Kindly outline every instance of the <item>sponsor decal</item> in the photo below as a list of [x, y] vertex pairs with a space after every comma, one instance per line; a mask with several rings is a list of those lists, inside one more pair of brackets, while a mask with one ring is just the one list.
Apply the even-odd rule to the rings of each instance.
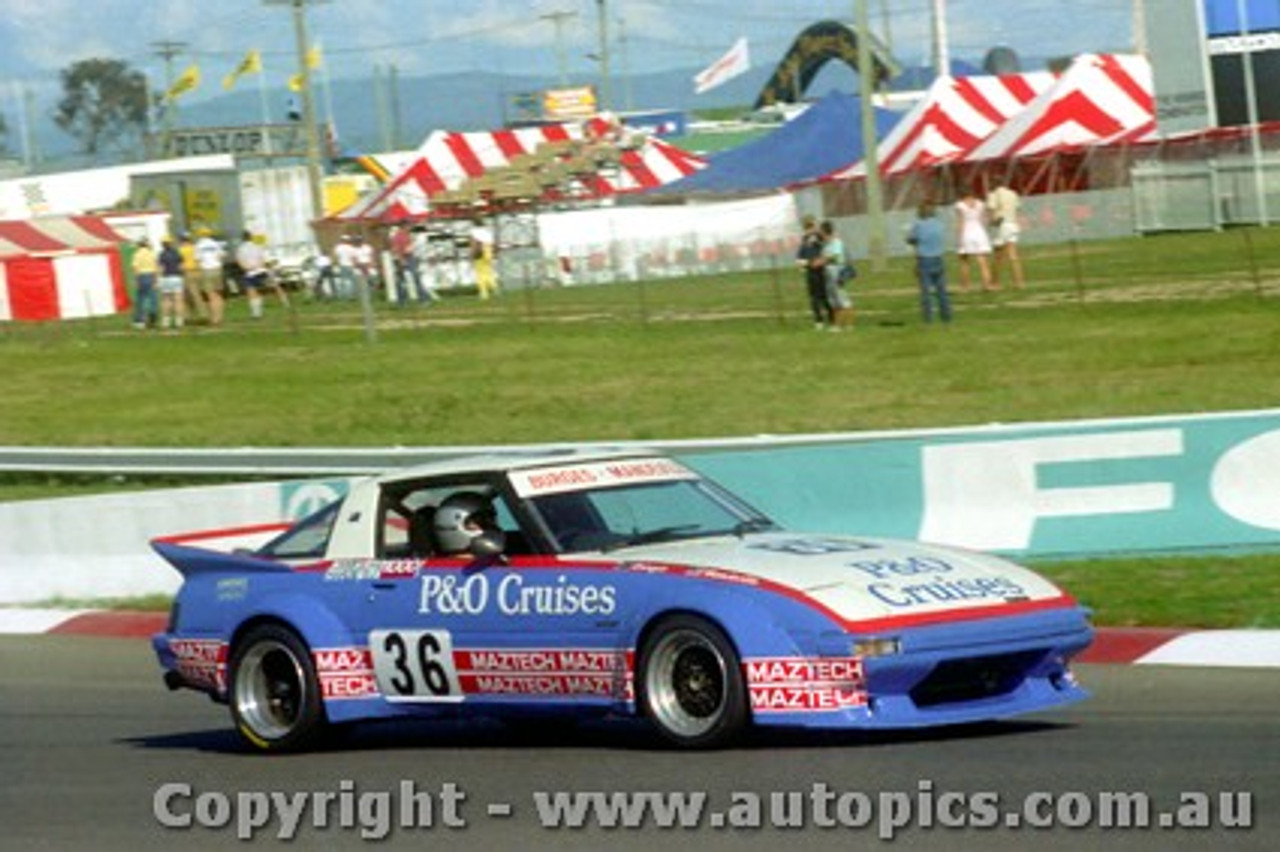
[[761, 542], [749, 545], [753, 549], [796, 556], [821, 556], [877, 549], [879, 546], [852, 540], [836, 540], [820, 538], [799, 538], [786, 540]]
[[[873, 578], [875, 582], [868, 583], [865, 588], [869, 594], [892, 607], [902, 608], [941, 603], [995, 599], [1003, 601], [1028, 600], [1029, 596], [1025, 588], [1009, 578], [997, 576], [955, 576], [956, 567], [943, 559], [919, 556], [905, 558], [866, 560], [848, 564], [856, 570]], [[901, 578], [920, 578], [922, 582], [900, 582]]]
[[215, 586], [215, 599], [221, 602], [240, 601], [246, 597], [249, 585], [248, 578], [240, 577], [238, 578], [225, 578], [218, 580]]
[[520, 497], [528, 497], [623, 485], [635, 482], [655, 482], [697, 478], [696, 474], [677, 462], [667, 459], [637, 459], [631, 460], [592, 463], [514, 472], [510, 474], [511, 483]]
[[630, 652], [607, 649], [473, 649], [455, 651], [454, 657], [463, 691], [470, 695], [588, 696], [631, 700], [633, 696], [633, 656]]
[[423, 614], [462, 615], [476, 616], [492, 612], [508, 616], [544, 616], [611, 615], [617, 607], [617, 592], [615, 586], [573, 582], [565, 575], [558, 575], [552, 583], [531, 579], [521, 574], [512, 573], [494, 581], [489, 574], [473, 574], [467, 577], [445, 574], [428, 574], [422, 577], [419, 612]]
[[329, 581], [376, 580], [414, 577], [418, 575], [420, 564], [415, 560], [337, 560], [325, 571], [324, 580]]
[[168, 646], [175, 657], [175, 668], [191, 686], [210, 688], [220, 693], [226, 691], [226, 676], [228, 644], [219, 640], [189, 639], [171, 639]]
[[351, 679], [367, 676], [373, 680], [374, 695], [379, 689], [390, 702], [458, 702], [469, 696], [585, 696], [632, 700], [633, 654], [629, 651], [593, 648], [517, 649], [454, 649], [451, 632], [442, 630], [384, 630], [370, 633], [370, 649], [356, 657], [338, 653], [328, 669], [333, 675]]
[[348, 480], [322, 480], [318, 481], [291, 482], [280, 484], [280, 499], [282, 516], [295, 521], [310, 515], [344, 496], [349, 490]]
[[372, 655], [368, 649], [355, 647], [340, 647], [313, 650], [312, 655], [324, 700], [350, 699], [374, 697], [381, 694], [374, 674]]
[[858, 657], [773, 657], [744, 659], [743, 666], [751, 708], [755, 712], [826, 712], [866, 707], [867, 695], [862, 659]]

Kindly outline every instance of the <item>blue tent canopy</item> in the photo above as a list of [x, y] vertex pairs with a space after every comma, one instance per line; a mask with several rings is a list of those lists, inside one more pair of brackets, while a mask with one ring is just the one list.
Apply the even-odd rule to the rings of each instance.
[[[772, 190], [821, 177], [862, 160], [864, 153], [861, 135], [861, 99], [848, 94], [832, 91], [795, 118], [764, 137], [711, 156], [706, 167], [695, 173], [654, 190], [666, 194], [705, 193], [731, 193]], [[875, 108], [876, 139], [884, 138], [900, 117], [901, 113]]]

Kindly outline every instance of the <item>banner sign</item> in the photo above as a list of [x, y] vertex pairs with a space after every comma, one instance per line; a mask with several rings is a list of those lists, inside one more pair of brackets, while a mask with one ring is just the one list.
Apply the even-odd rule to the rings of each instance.
[[593, 86], [582, 86], [582, 87], [546, 90], [543, 94], [543, 118], [550, 121], [559, 121], [579, 119], [595, 115], [597, 111], [597, 100]]
[[167, 135], [155, 134], [150, 140], [163, 156], [170, 158], [196, 157], [217, 154], [230, 154], [240, 158], [292, 157], [306, 157], [306, 144], [301, 128], [295, 124], [274, 124], [236, 127], [180, 128], [170, 130]]

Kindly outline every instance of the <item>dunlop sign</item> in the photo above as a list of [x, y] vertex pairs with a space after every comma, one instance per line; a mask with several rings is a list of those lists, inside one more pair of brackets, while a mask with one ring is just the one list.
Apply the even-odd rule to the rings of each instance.
[[285, 156], [294, 157], [305, 156], [305, 146], [298, 129], [291, 125], [267, 125], [250, 127], [204, 128], [181, 128], [170, 131], [163, 149], [166, 156], [179, 158], [223, 154], [252, 158], [257, 157]]

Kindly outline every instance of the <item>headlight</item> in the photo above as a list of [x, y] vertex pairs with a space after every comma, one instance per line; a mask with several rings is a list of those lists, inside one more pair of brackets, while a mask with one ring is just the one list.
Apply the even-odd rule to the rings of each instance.
[[852, 642], [851, 651], [854, 656], [866, 658], [893, 655], [901, 653], [901, 642], [899, 638], [893, 637], [879, 637], [875, 638], [856, 639]]

